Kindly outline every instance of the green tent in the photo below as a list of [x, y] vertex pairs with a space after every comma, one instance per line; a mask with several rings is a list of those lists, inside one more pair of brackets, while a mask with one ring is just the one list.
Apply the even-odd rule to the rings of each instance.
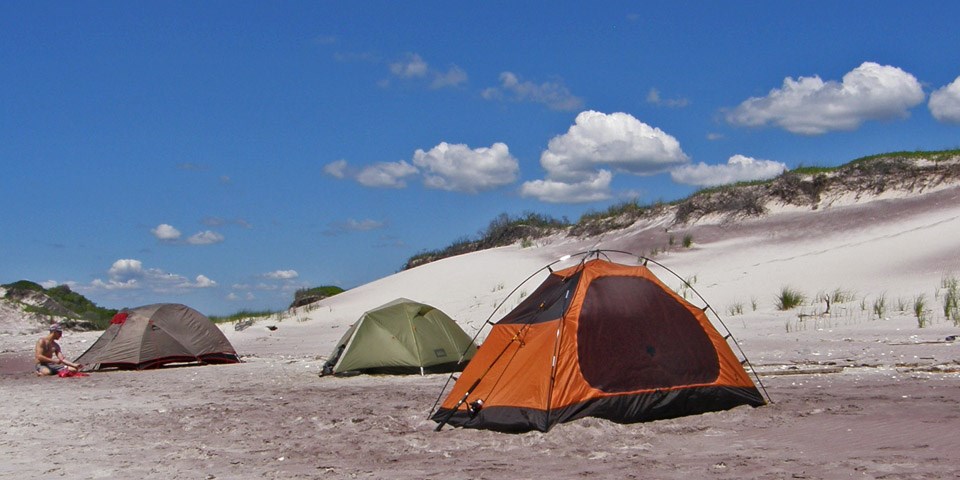
[[476, 346], [468, 335], [445, 313], [432, 306], [400, 298], [363, 314], [340, 339], [323, 368], [321, 375], [336, 374], [375, 373], [403, 374], [412, 373], [437, 373], [461, 371], [476, 351]]

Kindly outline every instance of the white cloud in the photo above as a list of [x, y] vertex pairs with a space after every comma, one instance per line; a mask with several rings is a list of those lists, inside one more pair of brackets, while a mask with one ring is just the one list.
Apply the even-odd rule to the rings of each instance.
[[424, 183], [427, 187], [451, 191], [473, 193], [494, 188], [514, 182], [520, 169], [517, 159], [510, 155], [508, 147], [503, 143], [495, 143], [491, 147], [471, 149], [466, 145], [442, 142], [429, 151], [417, 149], [412, 163], [423, 170]]
[[194, 245], [208, 245], [223, 242], [225, 238], [222, 234], [208, 230], [206, 231], [198, 232], [187, 239], [187, 243]]
[[650, 175], [667, 171], [674, 167], [687, 163], [688, 159], [675, 138], [659, 129], [641, 122], [631, 115], [621, 112], [609, 114], [593, 111], [584, 111], [579, 114], [567, 133], [550, 139], [547, 150], [541, 154], [541, 165], [547, 170], [549, 179], [566, 182], [580, 182], [595, 175], [596, 171], [602, 166], [615, 170], [640, 175]]
[[142, 277], [144, 273], [142, 262], [134, 259], [119, 259], [114, 262], [108, 272], [111, 278], [112, 279], [122, 281]]
[[348, 219], [344, 226], [347, 230], [358, 231], [366, 231], [378, 229], [384, 226], [384, 222], [376, 221], [371, 219], [367, 219], [359, 221], [354, 219]]
[[98, 278], [93, 281], [91, 286], [96, 289], [113, 290], [120, 290], [137, 289], [142, 287], [141, 281], [146, 278], [148, 272], [144, 270], [143, 266], [141, 261], [134, 259], [119, 259], [114, 262], [108, 271], [108, 281], [103, 281]]
[[277, 270], [272, 272], [270, 272], [263, 275], [267, 278], [277, 280], [286, 280], [298, 278], [299, 274], [296, 270]]
[[341, 159], [330, 163], [326, 164], [323, 169], [325, 173], [339, 179], [342, 179], [346, 177], [348, 164], [346, 160]]
[[[125, 281], [120, 281], [112, 280], [104, 281], [98, 278], [91, 282], [90, 288], [94, 290], [132, 290], [141, 288], [140, 282], [136, 279], [132, 279]], [[79, 289], [82, 291], [82, 287]]]
[[647, 96], [646, 101], [651, 104], [673, 108], [682, 108], [687, 106], [691, 103], [687, 98], [665, 99], [662, 98], [659, 91], [655, 88], [651, 88]]
[[196, 275], [194, 282], [181, 275], [167, 272], [156, 268], [145, 268], [140, 260], [132, 259], [120, 259], [115, 261], [107, 271], [108, 278], [105, 280], [98, 278], [94, 280], [87, 286], [77, 286], [78, 291], [119, 290], [127, 290], [142, 289], [157, 293], [173, 293], [186, 291], [199, 288], [212, 288], [217, 286], [217, 282], [204, 275]]
[[539, 103], [545, 105], [550, 109], [562, 111], [570, 111], [579, 109], [583, 107], [583, 100], [571, 94], [567, 87], [559, 83], [549, 82], [538, 84], [528, 81], [521, 81], [517, 75], [511, 72], [502, 72], [500, 76], [500, 86], [487, 88], [481, 94], [483, 98], [490, 100], [502, 100], [509, 95], [513, 101]]
[[[229, 301], [241, 301], [241, 296], [236, 293], [238, 292], [231, 292], [225, 297]], [[256, 298], [253, 292], [246, 291], [242, 298], [243, 300], [250, 301], [255, 300]]]
[[671, 177], [676, 183], [701, 186], [714, 186], [734, 183], [738, 182], [769, 179], [781, 174], [787, 167], [784, 163], [767, 160], [761, 160], [741, 155], [734, 155], [728, 159], [727, 163], [723, 165], [708, 165], [702, 162], [696, 165], [687, 165], [676, 169], [671, 172]]
[[345, 222], [337, 222], [331, 223], [329, 228], [323, 232], [324, 235], [331, 236], [335, 236], [351, 232], [376, 230], [385, 227], [385, 223], [380, 221], [369, 219], [361, 220], [349, 219]]
[[252, 228], [252, 226], [249, 222], [241, 218], [227, 219], [211, 216], [202, 218], [201, 222], [206, 226], [211, 227], [221, 227], [231, 225], [233, 225], [248, 229]]
[[467, 73], [457, 66], [452, 66], [445, 72], [434, 72], [433, 79], [430, 86], [434, 89], [438, 89], [448, 87], [454, 87], [465, 83], [468, 79]]
[[521, 187], [521, 195], [555, 203], [575, 203], [610, 199], [610, 186], [614, 171], [640, 175], [651, 175], [669, 171], [673, 168], [686, 164], [689, 160], [675, 138], [659, 129], [641, 122], [631, 115], [620, 112], [609, 114], [593, 111], [584, 111], [579, 114], [567, 133], [557, 136], [550, 140], [548, 147], [541, 155], [540, 163], [547, 172], [546, 179], [526, 182]]
[[162, 241], [175, 241], [181, 237], [181, 232], [174, 227], [170, 225], [166, 224], [161, 224], [153, 229], [151, 229], [151, 233], [158, 239]]
[[930, 96], [928, 107], [933, 115], [938, 121], [952, 123], [960, 123], [960, 77], [957, 77], [953, 82], [933, 92]]
[[[464, 83], [468, 80], [467, 72], [455, 65], [450, 66], [446, 71], [441, 71], [431, 68], [427, 62], [418, 54], [408, 53], [400, 60], [389, 64], [390, 73], [395, 77], [407, 81], [431, 78], [429, 86], [433, 89], [437, 89], [449, 87], [455, 87]], [[390, 80], [382, 80], [379, 85], [386, 87], [390, 85]]]
[[195, 282], [191, 287], [200, 288], [211, 288], [217, 286], [217, 282], [214, 281], [203, 275], [198, 275], [195, 280]]
[[[222, 234], [213, 231], [207, 230], [195, 234], [186, 239], [185, 243], [192, 245], [208, 245], [223, 242], [225, 238]], [[172, 243], [177, 242], [182, 236], [181, 232], [173, 226], [166, 224], [161, 224], [150, 231], [156, 238], [162, 241]], [[204, 219], [204, 223], [211, 226], [226, 224], [225, 220], [209, 217]], [[242, 220], [236, 220], [232, 222], [249, 228], [249, 224]]]
[[[425, 186], [442, 190], [473, 193], [494, 188], [514, 182], [519, 172], [519, 162], [510, 155], [507, 145], [495, 142], [491, 147], [471, 149], [467, 145], [442, 142], [428, 151], [420, 149], [416, 150], [411, 164], [403, 160], [395, 162], [380, 162], [363, 168], [353, 178], [363, 186], [386, 188], [406, 188], [406, 178], [422, 173]], [[341, 160], [327, 165], [324, 170], [330, 174], [342, 178], [350, 175], [346, 161]]]
[[767, 96], [749, 98], [725, 116], [729, 123], [744, 126], [755, 126], [776, 125], [796, 134], [815, 135], [837, 130], [855, 130], [866, 120], [880, 120], [907, 117], [910, 109], [923, 101], [925, 96], [920, 84], [914, 76], [896, 67], [884, 66], [871, 62], [866, 62], [844, 75], [841, 82], [831, 81], [825, 82], [818, 76], [785, 79], [781, 88], [771, 90]]
[[611, 198], [610, 185], [612, 178], [612, 173], [606, 170], [602, 170], [581, 181], [570, 183], [547, 179], [525, 182], [521, 187], [521, 195], [525, 197], [533, 197], [545, 202], [554, 203], [580, 203], [606, 200]]
[[380, 162], [374, 165], [366, 167], [356, 176], [356, 180], [364, 186], [373, 187], [396, 188], [404, 188], [406, 185], [404, 178], [418, 173], [417, 168], [402, 160], [395, 162]]
[[406, 79], [424, 77], [428, 71], [428, 64], [417, 54], [411, 53], [406, 55], [403, 59], [389, 65], [390, 72], [395, 76]]

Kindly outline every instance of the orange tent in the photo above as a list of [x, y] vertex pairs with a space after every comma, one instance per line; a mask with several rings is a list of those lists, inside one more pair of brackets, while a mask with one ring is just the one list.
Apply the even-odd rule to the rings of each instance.
[[705, 311], [679, 296], [655, 277], [646, 266], [625, 266], [597, 258], [550, 274], [536, 290], [496, 324], [432, 418], [439, 423], [438, 430], [446, 423], [457, 426], [515, 432], [534, 430], [546, 431], [556, 424], [588, 416], [598, 417], [621, 423], [631, 423], [727, 409], [742, 405], [762, 406], [765, 401], [724, 338], [709, 321]]

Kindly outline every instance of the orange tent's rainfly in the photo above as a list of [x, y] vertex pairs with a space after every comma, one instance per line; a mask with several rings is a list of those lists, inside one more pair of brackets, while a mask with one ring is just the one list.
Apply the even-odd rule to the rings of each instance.
[[683, 299], [655, 277], [646, 266], [625, 266], [597, 258], [550, 274], [536, 290], [496, 324], [432, 418], [439, 423], [438, 429], [445, 424], [510, 432], [547, 431], [555, 424], [589, 416], [604, 418], [619, 423], [641, 422], [732, 408], [741, 405], [761, 406], [766, 402], [727, 343], [710, 322], [704, 310]]
[[85, 365], [85, 370], [118, 369], [144, 369], [155, 368], [172, 363], [236, 363], [240, 361], [236, 351], [221, 330], [203, 314], [187, 306], [178, 304], [155, 304], [122, 311], [115, 315], [109, 326], [94, 344], [75, 361]]

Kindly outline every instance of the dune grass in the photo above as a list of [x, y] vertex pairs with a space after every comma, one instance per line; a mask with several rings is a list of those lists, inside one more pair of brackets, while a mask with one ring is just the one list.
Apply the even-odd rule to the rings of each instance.
[[914, 297], [913, 307], [913, 311], [918, 323], [918, 328], [923, 328], [927, 325], [926, 312], [926, 303], [924, 293]]
[[852, 301], [856, 299], [856, 294], [852, 291], [840, 288], [837, 288], [831, 292], [830, 297], [832, 303], [847, 303]]
[[955, 326], [960, 326], [960, 281], [957, 277], [951, 276], [942, 278], [941, 287], [945, 290], [943, 294], [943, 310], [945, 318], [953, 322]]
[[877, 299], [875, 299], [872, 307], [872, 311], [879, 319], [883, 319], [886, 315], [887, 311], [887, 305], [886, 292], [880, 294]]
[[782, 287], [781, 291], [776, 300], [776, 305], [779, 310], [783, 311], [792, 309], [803, 304], [806, 300], [806, 296], [801, 292], [791, 287]]
[[697, 284], [697, 275], [692, 275], [694, 276], [687, 277], [684, 281], [675, 291], [685, 299], [689, 300], [689, 295], [693, 289], [693, 285]]

